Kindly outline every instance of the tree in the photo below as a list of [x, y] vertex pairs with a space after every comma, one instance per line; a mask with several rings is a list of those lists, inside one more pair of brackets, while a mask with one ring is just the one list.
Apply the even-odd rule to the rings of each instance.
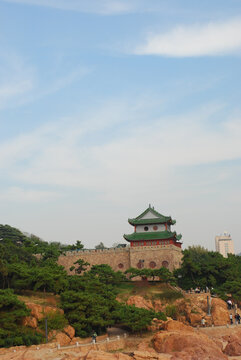
[[39, 334], [37, 334], [31, 330], [27, 329], [22, 326], [22, 321], [24, 317], [30, 315], [30, 310], [26, 308], [26, 305], [18, 299], [11, 289], [4, 290], [0, 290], [0, 347], [7, 347], [17, 345], [25, 345], [37, 344], [42, 341], [42, 336]]
[[127, 327], [130, 331], [134, 332], [146, 330], [148, 325], [150, 325], [154, 317], [155, 318], [161, 319], [165, 321], [166, 320], [166, 316], [162, 313], [157, 313], [153, 311], [147, 310], [142, 308], [138, 308], [134, 306], [131, 306], [122, 304], [118, 304], [117, 308], [116, 309], [113, 314], [114, 319], [115, 317], [115, 322], [120, 325]]
[[82, 259], [78, 259], [75, 263], [74, 261], [74, 265], [79, 265], [77, 266], [72, 266], [70, 267], [70, 271], [76, 270], [75, 271], [76, 274], [80, 274], [87, 269], [87, 268], [90, 264], [87, 262], [86, 262]]
[[100, 242], [99, 244], [95, 246], [95, 249], [106, 249], [105, 244], [104, 246], [103, 242]]
[[105, 264], [100, 264], [102, 265], [93, 265], [88, 273], [90, 276], [94, 276], [98, 278], [101, 282], [105, 284], [109, 284], [116, 285], [123, 281], [127, 280], [126, 279], [125, 275], [120, 271], [114, 271], [109, 265]]

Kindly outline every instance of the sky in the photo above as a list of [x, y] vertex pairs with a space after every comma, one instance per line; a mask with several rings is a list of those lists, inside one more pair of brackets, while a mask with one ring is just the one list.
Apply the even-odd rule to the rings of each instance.
[[241, 208], [241, 0], [216, 0], [210, 1], [174, 0], [0, 0], [0, 222], [39, 236], [45, 240], [71, 244], [80, 239], [86, 248], [93, 248], [101, 241], [108, 247], [118, 242], [124, 243], [123, 234], [134, 232], [127, 220], [139, 215], [151, 204], [158, 211], [177, 220], [174, 230], [183, 235], [183, 246], [200, 245], [214, 251], [214, 236], [227, 231], [233, 237], [236, 254], [241, 252], [240, 218]]

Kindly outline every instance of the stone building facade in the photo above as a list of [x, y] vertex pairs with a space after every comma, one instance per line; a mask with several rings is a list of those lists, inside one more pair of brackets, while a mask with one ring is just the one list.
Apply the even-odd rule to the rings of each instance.
[[58, 262], [71, 274], [69, 269], [78, 259], [82, 259], [91, 265], [109, 264], [115, 271], [119, 270], [123, 272], [131, 267], [138, 268], [155, 268], [166, 267], [171, 271], [180, 267], [182, 259], [181, 242], [180, 243], [181, 235], [177, 235], [176, 232], [171, 232], [171, 225], [175, 225], [175, 220], [172, 220], [171, 217], [166, 217], [160, 214], [149, 206], [141, 215], [133, 219], [129, 219], [129, 223], [134, 226], [134, 233], [129, 235], [124, 235], [124, 237], [130, 244], [119, 248], [115, 248], [92, 250], [68, 251], [65, 255], [60, 256]]

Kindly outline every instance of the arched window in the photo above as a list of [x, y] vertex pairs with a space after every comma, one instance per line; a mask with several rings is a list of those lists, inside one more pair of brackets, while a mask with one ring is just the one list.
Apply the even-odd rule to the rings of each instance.
[[118, 266], [119, 269], [123, 269], [124, 265], [121, 263], [119, 263]]
[[169, 263], [167, 262], [169, 261], [163, 261], [162, 263], [162, 267], [168, 268]]
[[153, 261], [152, 260], [149, 264], [149, 267], [153, 269], [154, 268], [156, 267], [156, 263]]
[[149, 229], [148, 225], [147, 227], [146, 225], [144, 228], [144, 231], [148, 231]]

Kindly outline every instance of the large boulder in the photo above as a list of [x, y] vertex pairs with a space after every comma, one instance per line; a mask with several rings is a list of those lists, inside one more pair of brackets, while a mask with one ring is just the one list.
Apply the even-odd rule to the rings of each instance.
[[213, 323], [214, 325], [218, 326], [225, 325], [229, 323], [230, 323], [229, 314], [229, 312], [227, 308], [227, 304], [222, 300], [218, 298], [212, 298], [211, 308], [211, 312]]
[[224, 353], [229, 356], [240, 356], [241, 354], [241, 345], [240, 341], [235, 340], [227, 344], [224, 350]]
[[60, 332], [56, 334], [54, 341], [56, 342], [61, 346], [66, 346], [70, 344], [71, 340], [69, 336], [68, 336], [64, 333], [62, 332]]
[[134, 305], [139, 308], [143, 308], [149, 310], [153, 310], [153, 306], [151, 301], [149, 300], [145, 300], [143, 297], [139, 296], [131, 296], [127, 301], [127, 305]]
[[[174, 331], [168, 332], [166, 331], [157, 333], [154, 337], [153, 340], [154, 347], [157, 352], [163, 353], [167, 353], [171, 354], [175, 352], [182, 352], [180, 359], [197, 360], [207, 359], [218, 360], [226, 360], [227, 356], [223, 354], [219, 347], [211, 340], [204, 334], [193, 331], [188, 330], [188, 331], [183, 330], [181, 331]], [[173, 359], [179, 359], [175, 353]], [[187, 354], [192, 354], [188, 359]], [[198, 357], [195, 355], [199, 353]]]
[[194, 330], [193, 328], [189, 326], [184, 324], [181, 322], [174, 320], [169, 320], [165, 322], [164, 321], [162, 328], [167, 331], [185, 331], [190, 332], [188, 331], [194, 332]]
[[72, 326], [68, 325], [69, 326], [66, 326], [63, 330], [65, 334], [71, 338], [69, 339], [73, 339], [75, 335], [75, 330]]

